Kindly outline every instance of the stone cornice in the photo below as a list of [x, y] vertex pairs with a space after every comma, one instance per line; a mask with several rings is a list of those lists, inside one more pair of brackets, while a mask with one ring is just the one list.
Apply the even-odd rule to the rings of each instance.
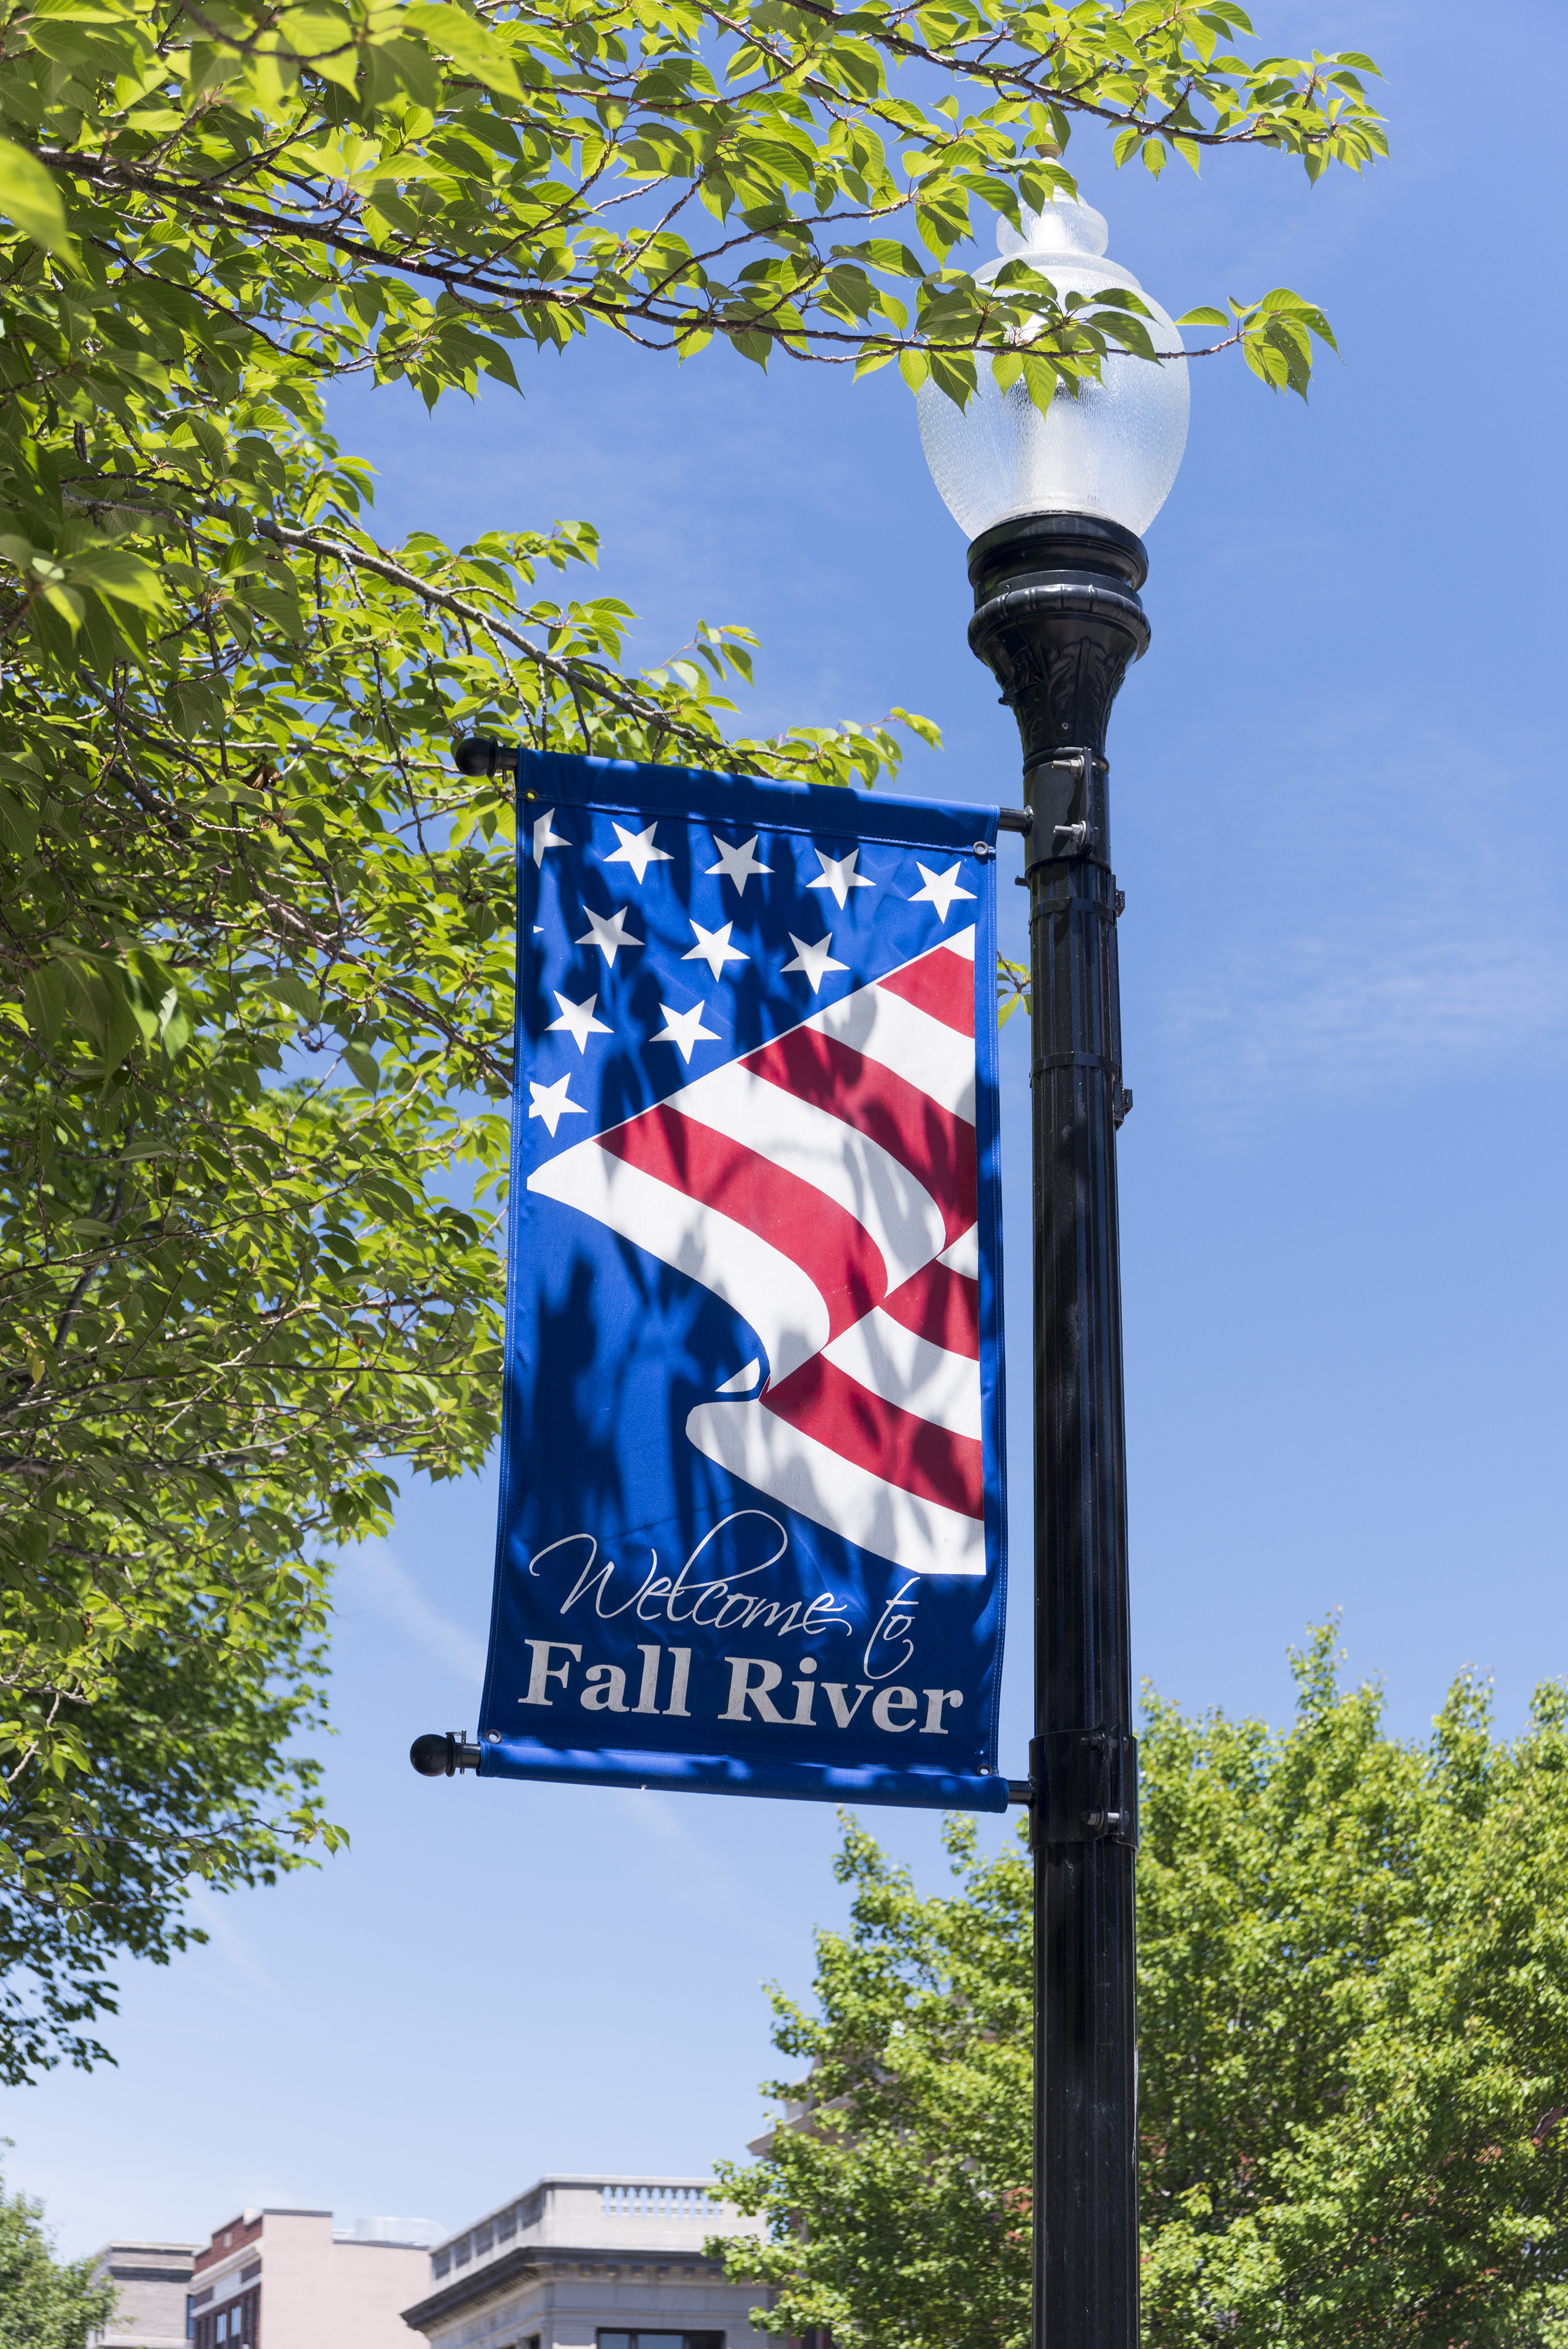
[[714, 2277], [722, 2277], [722, 2268], [701, 2253], [658, 2245], [618, 2249], [602, 2246], [537, 2244], [519, 2247], [456, 2279], [402, 2313], [403, 2322], [417, 2333], [504, 2289], [547, 2273], [555, 2265], [588, 2265], [617, 2270], [696, 2266]]

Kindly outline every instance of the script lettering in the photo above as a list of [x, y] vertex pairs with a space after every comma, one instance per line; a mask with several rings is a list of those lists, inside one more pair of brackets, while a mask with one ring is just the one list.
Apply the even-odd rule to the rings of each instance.
[[[920, 1601], [909, 1599], [909, 1593], [919, 1588], [918, 1578], [913, 1578], [888, 1601], [866, 1649], [862, 1667], [873, 1682], [889, 1679], [906, 1666], [914, 1654], [914, 1641], [909, 1635], [914, 1627], [914, 1610]], [[901, 1639], [904, 1642], [901, 1652], [887, 1662], [873, 1661], [879, 1646], [890, 1646]]]
[[[587, 1599], [599, 1620], [612, 1620], [631, 1611], [636, 1621], [651, 1626], [663, 1622], [716, 1630], [760, 1628], [778, 1640], [797, 1633], [816, 1640], [831, 1630], [853, 1630], [849, 1603], [830, 1591], [786, 1599], [738, 1588], [739, 1584], [767, 1574], [784, 1559], [790, 1544], [785, 1526], [767, 1511], [748, 1509], [732, 1512], [708, 1531], [673, 1578], [659, 1571], [657, 1552], [650, 1551], [649, 1568], [630, 1590], [616, 1560], [602, 1557], [597, 1539], [587, 1531], [561, 1537], [542, 1548], [530, 1559], [527, 1571], [535, 1579], [549, 1560], [576, 1570], [575, 1578], [556, 1607], [562, 1618]], [[725, 1529], [754, 1519], [768, 1553], [754, 1563], [734, 1567], [709, 1579], [696, 1579], [703, 1552]], [[906, 1627], [895, 1611], [902, 1598], [886, 1612], [880, 1632], [894, 1637]], [[895, 1661], [873, 1677], [887, 1678], [901, 1667]]]

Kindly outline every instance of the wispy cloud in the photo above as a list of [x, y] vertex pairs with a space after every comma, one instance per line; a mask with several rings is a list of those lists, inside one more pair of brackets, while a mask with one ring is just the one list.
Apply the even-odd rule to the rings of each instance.
[[1257, 888], [1239, 917], [1232, 895], [1206, 940], [1198, 924], [1192, 977], [1168, 992], [1159, 1017], [1161, 1055], [1200, 1117], [1230, 1123], [1251, 1103], [1283, 1094], [1343, 1094], [1405, 1088], [1481, 1061], [1497, 1070], [1536, 1062], [1568, 1040], [1568, 947], [1559, 917], [1561, 827], [1545, 811], [1545, 761], [1490, 771], [1470, 747], [1425, 741], [1377, 758], [1329, 754], [1312, 776], [1273, 775], [1245, 859]]
[[206, 1933], [210, 1949], [251, 1988], [271, 2001], [279, 1997], [276, 1984], [254, 1953], [245, 1935], [234, 1921], [234, 1912], [223, 1898], [199, 1880], [192, 1880], [187, 1890], [187, 1904], [194, 1922]]
[[441, 1615], [427, 1601], [393, 1551], [384, 1544], [371, 1542], [346, 1551], [335, 1577], [336, 1608], [340, 1613], [355, 1607], [365, 1608], [408, 1633], [426, 1653], [437, 1657], [472, 1686], [483, 1679], [485, 1658], [482, 1641]]
[[732, 1914], [738, 1888], [734, 1877], [719, 1856], [718, 1849], [692, 1827], [680, 1809], [680, 1801], [652, 1790], [613, 1789], [611, 1797], [643, 1846], [643, 1857], [653, 1864], [654, 1872], [672, 1895], [678, 1887], [680, 1904], [711, 1917]]

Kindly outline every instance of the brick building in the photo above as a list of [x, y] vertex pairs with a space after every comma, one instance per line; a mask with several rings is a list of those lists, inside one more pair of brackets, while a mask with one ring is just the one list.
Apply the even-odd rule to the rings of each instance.
[[335, 2232], [330, 2211], [266, 2209], [244, 2212], [217, 2230], [193, 2261], [188, 2317], [191, 2349], [408, 2349], [400, 2311], [427, 2281], [429, 2231], [417, 2221], [364, 2221], [351, 2232]]

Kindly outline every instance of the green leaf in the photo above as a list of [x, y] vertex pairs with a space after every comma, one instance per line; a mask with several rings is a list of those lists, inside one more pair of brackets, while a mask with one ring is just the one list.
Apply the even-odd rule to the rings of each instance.
[[1033, 404], [1043, 415], [1048, 411], [1059, 388], [1066, 379], [1049, 357], [1036, 351], [1026, 349], [1020, 353], [1023, 380]]
[[12, 855], [26, 859], [32, 857], [36, 845], [39, 821], [36, 808], [0, 785], [0, 842]]
[[98, 593], [154, 613], [165, 609], [167, 601], [161, 575], [149, 563], [128, 549], [102, 547], [74, 553], [66, 559], [69, 578], [95, 589]]
[[28, 1025], [43, 1044], [53, 1046], [58, 1035], [66, 1015], [65, 975], [57, 965], [47, 961], [27, 971], [22, 986]]
[[941, 749], [941, 738], [939, 727], [930, 719], [894, 704], [890, 710], [890, 715], [908, 726], [932, 750]]
[[1281, 287], [1272, 289], [1262, 297], [1258, 306], [1261, 312], [1300, 319], [1318, 337], [1337, 352], [1337, 345], [1326, 319], [1322, 312], [1289, 289]]
[[33, 156], [11, 141], [0, 139], [0, 208], [35, 243], [64, 258], [75, 260], [76, 249], [67, 228], [58, 186], [53, 175]]
[[525, 93], [510, 49], [490, 26], [455, 5], [443, 5], [443, 0], [416, 0], [404, 11], [403, 21], [440, 52], [451, 57], [461, 72], [489, 88], [518, 98]]

